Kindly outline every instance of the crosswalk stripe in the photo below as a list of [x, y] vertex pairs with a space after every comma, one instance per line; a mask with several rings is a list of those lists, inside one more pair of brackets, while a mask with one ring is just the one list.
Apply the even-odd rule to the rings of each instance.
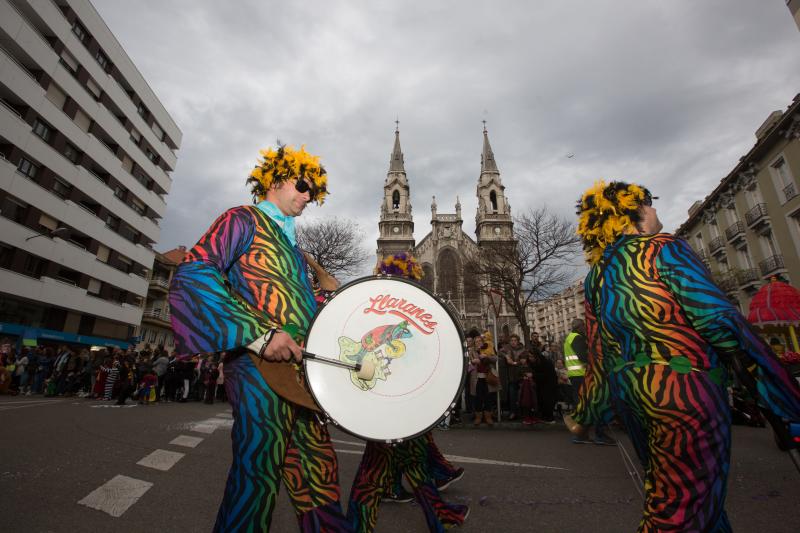
[[137, 501], [152, 487], [153, 483], [136, 479], [121, 475], [117, 475], [77, 503], [106, 513], [114, 517], [120, 517], [131, 506]]
[[166, 450], [158, 449], [153, 452], [136, 463], [136, 464], [157, 470], [166, 471], [170, 470], [179, 460], [186, 455], [183, 453]]
[[181, 435], [169, 442], [169, 444], [187, 447], [191, 448], [195, 448], [198, 444], [204, 440], [204, 438], [185, 435]]

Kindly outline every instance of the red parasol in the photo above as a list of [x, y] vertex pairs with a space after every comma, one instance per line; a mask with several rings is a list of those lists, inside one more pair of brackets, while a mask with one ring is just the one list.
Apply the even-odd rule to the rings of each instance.
[[757, 325], [800, 325], [800, 291], [788, 284], [772, 278], [770, 282], [760, 288], [751, 301], [748, 316], [748, 321]]

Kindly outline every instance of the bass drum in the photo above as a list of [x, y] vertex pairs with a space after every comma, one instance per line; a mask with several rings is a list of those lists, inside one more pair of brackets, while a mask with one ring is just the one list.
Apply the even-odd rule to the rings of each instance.
[[369, 440], [388, 442], [397, 442], [420, 435], [435, 426], [454, 407], [464, 381], [467, 365], [463, 332], [451, 311], [436, 297], [414, 282], [393, 277], [373, 276], [356, 280], [344, 286], [325, 302], [311, 324], [306, 342], [307, 351], [351, 363], [374, 364], [375, 372], [371, 380], [361, 380], [353, 371], [305, 360], [305, 374], [310, 391], [330, 422], [352, 435]]

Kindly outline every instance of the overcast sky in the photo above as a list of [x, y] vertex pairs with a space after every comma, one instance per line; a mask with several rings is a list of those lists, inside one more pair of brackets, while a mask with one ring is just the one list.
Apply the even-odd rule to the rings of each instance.
[[323, 207], [310, 206], [302, 217], [342, 216], [355, 219], [366, 232], [369, 250], [374, 250], [379, 212], [397, 116], [414, 211], [417, 243], [429, 230], [431, 196], [436, 195], [439, 213], [453, 212], [457, 194], [462, 200], [465, 231], [474, 237], [475, 192], [479, 171], [484, 119], [513, 214], [543, 204], [573, 219], [575, 199], [598, 178], [641, 182], [662, 198], [656, 204], [667, 232], [684, 222], [690, 204], [705, 197], [755, 143], [754, 132], [772, 111], [785, 109], [800, 89], [800, 34], [783, 0], [664, 0], [410, 1], [334, 1], [94, 0], [94, 5], [184, 133], [158, 248], [162, 252], [182, 244], [191, 246], [225, 208], [251, 202], [244, 181], [261, 148], [281, 142], [299, 145], [320, 156], [328, 171], [331, 194]]

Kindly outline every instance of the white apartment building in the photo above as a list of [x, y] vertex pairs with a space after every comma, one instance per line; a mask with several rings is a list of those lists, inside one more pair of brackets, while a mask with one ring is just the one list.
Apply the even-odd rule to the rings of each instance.
[[528, 307], [528, 321], [531, 326], [531, 330], [538, 333], [540, 340], [547, 340], [554, 343], [556, 349], [560, 350], [564, 339], [571, 330], [572, 320], [576, 318], [584, 319], [585, 314], [584, 307], [584, 301], [583, 278], [576, 281], [562, 291], [543, 300], [537, 301]]
[[142, 305], [148, 291], [148, 275], [155, 257], [153, 246], [159, 239], [159, 221], [163, 216], [182, 133], [88, 0], [0, 0], [0, 337], [8, 336], [24, 344], [39, 342], [126, 345], [142, 318]]

